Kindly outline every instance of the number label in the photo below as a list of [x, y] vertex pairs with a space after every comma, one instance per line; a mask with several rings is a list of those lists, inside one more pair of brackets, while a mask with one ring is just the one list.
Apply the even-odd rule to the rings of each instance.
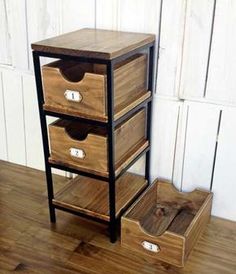
[[151, 243], [147, 241], [143, 241], [142, 244], [143, 248], [149, 251], [154, 252], [156, 253], [160, 251], [160, 247], [156, 244]]
[[79, 102], [82, 101], [82, 96], [79, 91], [67, 90], [66, 90], [64, 94], [65, 98], [69, 101]]
[[76, 158], [83, 159], [85, 158], [85, 153], [82, 149], [70, 148], [70, 154], [71, 156]]

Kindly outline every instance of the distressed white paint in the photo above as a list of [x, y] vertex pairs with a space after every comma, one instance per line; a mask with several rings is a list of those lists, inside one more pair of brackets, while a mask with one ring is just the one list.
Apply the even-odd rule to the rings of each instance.
[[6, 0], [0, 0], [0, 31], [1, 35], [0, 44], [0, 63], [10, 65], [11, 63], [10, 41], [9, 25], [8, 18], [6, 2]]
[[204, 93], [205, 82], [207, 67], [209, 50], [211, 33], [212, 19], [213, 12], [214, 0], [199, 1], [193, 0], [188, 0], [187, 3], [186, 21], [185, 26], [184, 44], [183, 57], [181, 77], [181, 81], [180, 94], [181, 98], [190, 98], [203, 97]]
[[61, 12], [62, 12], [61, 19], [62, 33], [72, 31], [86, 27], [95, 27], [95, 1], [93, 0], [69, 0], [65, 1], [61, 1], [62, 5]]
[[27, 0], [27, 18], [28, 40], [29, 62], [30, 69], [33, 69], [33, 66], [31, 50], [31, 43], [45, 39], [59, 34], [60, 28], [59, 4], [59, 0], [49, 0], [51, 1], [43, 0], [40, 1], [36, 0]]
[[11, 45], [12, 65], [17, 68], [25, 70], [28, 69], [28, 48], [27, 44], [28, 40], [27, 30], [26, 7], [26, 0], [8, 0], [6, 2], [8, 9], [9, 28], [11, 40]]
[[120, 1], [118, 25], [118, 29], [124, 31], [146, 32], [151, 33], [158, 34], [159, 23], [160, 5], [161, 0], [148, 0], [150, 1], [142, 0], [137, 1], [135, 0], [128, 0], [124, 1]]
[[162, 95], [169, 96], [173, 96], [177, 97], [178, 93], [179, 79], [180, 75], [181, 63], [182, 52], [183, 34], [184, 29], [185, 9], [186, 1], [172, 0], [163, 0], [161, 23], [160, 45], [159, 56], [158, 72], [157, 83], [157, 94]]
[[218, 146], [215, 168], [213, 187], [212, 191], [214, 192], [213, 207], [213, 214], [221, 217], [230, 219], [236, 221], [236, 205], [235, 201], [236, 197], [236, 189], [235, 185], [236, 179], [236, 174], [235, 170], [236, 164], [236, 124], [236, 109], [232, 108], [227, 108], [223, 110], [222, 115], [221, 128], [219, 133]]
[[208, 81], [206, 95], [208, 99], [225, 103], [231, 103], [236, 104], [236, 79], [235, 75], [236, 67], [236, 56], [235, 52], [236, 44], [236, 1], [232, 0], [217, 0], [216, 6], [215, 21], [212, 44], [211, 56], [210, 61]]
[[3, 87], [2, 89], [3, 84], [2, 79], [2, 74], [0, 70], [0, 159], [4, 160], [8, 160], [7, 151], [7, 140], [5, 122], [5, 113], [4, 104]]
[[112, 0], [114, 1], [106, 0], [96, 0], [96, 28], [101, 29], [107, 29], [116, 30], [118, 29], [119, 19], [119, 0]]
[[184, 191], [192, 191], [194, 188], [199, 187], [210, 190], [211, 179], [213, 163], [215, 148], [217, 136], [217, 132], [219, 117], [219, 108], [213, 105], [187, 102], [188, 106], [188, 113], [186, 131], [186, 137], [185, 141], [183, 163], [181, 184]]
[[41, 133], [39, 115], [37, 101], [37, 95], [35, 85], [34, 76], [30, 74], [23, 74], [23, 84], [24, 106], [25, 120], [26, 148], [26, 152], [27, 166], [38, 169], [44, 169], [43, 150], [43, 146], [41, 137]]
[[181, 180], [182, 182], [182, 177], [183, 161], [184, 157], [185, 145], [187, 123], [189, 108], [188, 104], [185, 103], [187, 102], [182, 102], [179, 113], [179, 119], [177, 132], [176, 137], [176, 146], [174, 163], [173, 176], [173, 182], [176, 188], [180, 190], [182, 189]]
[[176, 136], [178, 128], [178, 122], [179, 114], [181, 103], [174, 101], [169, 101], [169, 100], [154, 98], [154, 105], [153, 121], [152, 128], [153, 126], [152, 136], [152, 142], [151, 165], [151, 176], [153, 179], [157, 177], [163, 179], [171, 181], [173, 180], [173, 173], [174, 161], [176, 145]]
[[3, 89], [5, 110], [6, 128], [7, 138], [8, 160], [15, 163], [19, 164], [26, 165], [26, 154], [25, 139], [24, 116], [24, 110], [22, 88], [22, 79], [20, 74], [14, 71], [10, 70], [4, 70], [2, 73], [3, 85]]
[[[43, 147], [41, 133], [39, 114], [38, 110], [37, 95], [36, 91], [35, 84], [34, 76], [30, 74], [22, 74], [22, 83], [24, 99], [25, 128], [26, 152], [26, 162], [27, 166], [41, 170], [45, 170], [43, 152]], [[52, 173], [64, 176], [66, 172], [55, 169], [52, 169]], [[57, 119], [50, 117], [48, 123], [48, 124], [55, 121]]]

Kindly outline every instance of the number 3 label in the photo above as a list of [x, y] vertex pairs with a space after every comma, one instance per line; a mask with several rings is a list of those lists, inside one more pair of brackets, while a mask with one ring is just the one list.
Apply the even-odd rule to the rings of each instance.
[[143, 241], [142, 244], [143, 248], [144, 248], [149, 251], [154, 252], [156, 253], [160, 251], [160, 247], [156, 244], [151, 243], [147, 241]]

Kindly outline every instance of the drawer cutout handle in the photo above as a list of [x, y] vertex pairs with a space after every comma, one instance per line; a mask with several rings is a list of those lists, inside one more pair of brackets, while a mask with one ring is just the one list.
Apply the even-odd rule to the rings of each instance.
[[64, 95], [66, 99], [66, 100], [76, 102], [81, 102], [83, 98], [80, 92], [79, 91], [67, 90], [66, 90], [64, 94]]
[[160, 252], [160, 247], [156, 244], [151, 243], [147, 241], [143, 241], [142, 244], [143, 248], [149, 251], [156, 253]]
[[74, 148], [70, 148], [70, 155], [73, 157], [80, 159], [84, 159], [86, 155], [84, 151], [85, 150]]

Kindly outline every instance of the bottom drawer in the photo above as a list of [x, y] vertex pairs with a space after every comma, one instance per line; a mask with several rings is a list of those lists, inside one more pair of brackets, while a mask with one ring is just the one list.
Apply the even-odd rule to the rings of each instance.
[[121, 242], [122, 246], [146, 256], [161, 260], [179, 267], [183, 267], [188, 256], [205, 227], [208, 222], [210, 216], [212, 201], [212, 193], [200, 190], [196, 190], [189, 193], [178, 192], [170, 183], [162, 182], [156, 180], [137, 201], [125, 214], [122, 218], [121, 224], [122, 228], [121, 235]]

